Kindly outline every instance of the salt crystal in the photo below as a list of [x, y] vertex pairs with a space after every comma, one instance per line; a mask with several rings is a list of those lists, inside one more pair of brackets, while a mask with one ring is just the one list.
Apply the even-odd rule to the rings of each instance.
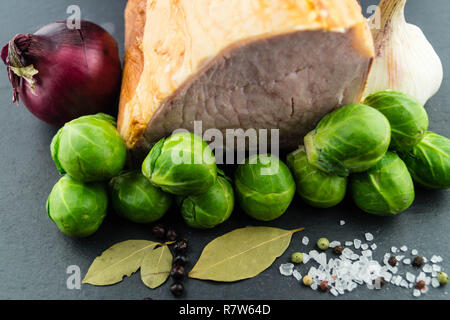
[[377, 245], [374, 243], [370, 246], [372, 250], [376, 250], [377, 249]]
[[440, 285], [439, 281], [435, 278], [434, 277], [431, 281], [431, 285], [435, 288], [439, 287]]
[[420, 290], [416, 289], [414, 289], [413, 292], [413, 296], [418, 297], [422, 294], [421, 293]]
[[391, 252], [393, 253], [397, 253], [398, 252], [398, 248], [394, 246], [391, 247]]
[[353, 251], [348, 248], [344, 248], [343, 252], [342, 250], [342, 255], [347, 258], [350, 259], [353, 253]]
[[411, 264], [411, 259], [407, 258], [408, 259], [403, 259], [402, 263], [403, 262], [406, 266], [407, 265]]
[[433, 255], [430, 259], [431, 262], [434, 263], [438, 263], [442, 261], [442, 258], [435, 255]]
[[425, 273], [431, 273], [433, 270], [432, 266], [428, 264], [425, 264], [422, 269]]
[[344, 220], [340, 220], [340, 224], [341, 226], [345, 225], [346, 222]]
[[407, 271], [406, 276], [407, 281], [414, 283], [415, 279], [415, 275], [409, 272], [408, 273]]
[[418, 282], [422, 280], [425, 281], [426, 277], [425, 273], [424, 272], [420, 272], [418, 276], [416, 277], [416, 281]]
[[374, 236], [370, 233], [365, 233], [365, 237], [367, 241], [372, 241], [374, 238]]
[[302, 277], [299, 271], [298, 270], [294, 270], [292, 276], [293, 274], [294, 278], [297, 278], [295, 279], [299, 281], [303, 278]]
[[432, 269], [434, 270], [432, 271], [440, 272], [441, 271], [441, 267], [439, 265], [433, 264]]
[[325, 267], [327, 263], [326, 255], [323, 251], [323, 253], [321, 253], [315, 256], [313, 259], [317, 261], [321, 266]]
[[404, 255], [400, 255], [396, 256], [397, 261], [401, 261], [404, 257]]
[[350, 256], [351, 261], [352, 260], [358, 260], [359, 259], [359, 255], [354, 253]]
[[415, 249], [414, 248], [411, 252], [412, 255], [417, 255], [418, 253], [419, 252]]
[[290, 263], [285, 263], [287, 264], [281, 264], [279, 268], [281, 274], [285, 276], [291, 276], [293, 274], [294, 264]]
[[408, 249], [409, 248], [405, 245], [403, 245], [400, 249], [401, 251], [406, 252]]
[[308, 254], [304, 253], [303, 254], [303, 261], [302, 259], [303, 264], [305, 264], [310, 260], [310, 256]]
[[365, 250], [361, 252], [363, 256], [367, 257], [371, 257], [372, 255], [372, 251], [370, 250]]
[[311, 250], [309, 253], [310, 258], [315, 259], [315, 258], [319, 253], [315, 250]]
[[397, 277], [394, 284], [397, 286], [401, 286], [400, 285], [402, 281], [403, 280], [401, 276], [397, 276]]
[[304, 245], [308, 245], [309, 242], [309, 238], [305, 236], [304, 236], [302, 240], [302, 244]]
[[353, 244], [355, 248], [355, 249], [359, 249], [361, 245], [362, 242], [360, 242], [362, 241], [358, 239], [354, 239]]
[[339, 246], [342, 244], [338, 241], [331, 241], [329, 246], [331, 247], [329, 248], [333, 248], [337, 246]]
[[365, 243], [361, 245], [361, 249], [363, 250], [367, 250], [369, 246], [367, 245], [369, 244], [365, 244]]
[[330, 293], [334, 295], [334, 296], [338, 296], [339, 295], [338, 291], [334, 288], [333, 287], [330, 291]]
[[317, 290], [318, 286], [318, 284], [317, 283], [313, 283], [310, 287], [312, 288], [310, 289]]
[[315, 267], [311, 267], [308, 272], [308, 274], [311, 278], [315, 278], [317, 273], [317, 269]]
[[346, 241], [345, 244], [345, 246], [352, 246], [353, 244], [353, 242], [351, 241]]

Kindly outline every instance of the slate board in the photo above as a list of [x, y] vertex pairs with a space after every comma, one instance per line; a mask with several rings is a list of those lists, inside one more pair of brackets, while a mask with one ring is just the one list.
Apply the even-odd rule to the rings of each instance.
[[[11, 90], [4, 67], [0, 67], [0, 114], [2, 133], [0, 137], [0, 299], [142, 299], [147, 296], [156, 299], [172, 299], [168, 283], [153, 291], [142, 285], [139, 275], [135, 275], [114, 286], [102, 287], [83, 285], [80, 290], [69, 290], [66, 285], [68, 265], [78, 265], [83, 277], [94, 258], [114, 243], [129, 239], [152, 239], [149, 226], [136, 225], [120, 219], [111, 214], [94, 237], [78, 240], [65, 237], [48, 218], [44, 208], [46, 199], [52, 187], [60, 177], [50, 157], [49, 144], [56, 130], [34, 118], [23, 106], [17, 107], [11, 104]], [[312, 209], [296, 199], [286, 214], [279, 219], [265, 225], [291, 229], [304, 226], [308, 230], [294, 235], [290, 248], [270, 268], [255, 278], [230, 284], [220, 284], [190, 279], [185, 282], [187, 293], [183, 299], [335, 299], [329, 294], [321, 294], [298, 285], [294, 279], [281, 276], [278, 270], [280, 264], [288, 261], [292, 251], [310, 251], [316, 239], [320, 237], [343, 241], [363, 238], [365, 232], [373, 232], [378, 248], [373, 255], [380, 260], [389, 247], [406, 245], [429, 257], [433, 254], [440, 254], [444, 259], [443, 268], [449, 270], [450, 248], [450, 192], [417, 189], [417, 196], [413, 207], [404, 213], [392, 218], [379, 218], [365, 214], [356, 208], [349, 199], [337, 207], [329, 210]], [[9, 1], [0, 12], [0, 43], [5, 44], [17, 33], [32, 33], [45, 24], [67, 18], [66, 10], [69, 5], [80, 5], [83, 19], [91, 20], [107, 28], [119, 42], [123, 56], [123, 12], [126, 0], [41, 0], [37, 1], [19, 0]], [[407, 18], [421, 27], [441, 57], [445, 70], [445, 80], [439, 93], [428, 102], [427, 107], [431, 121], [430, 129], [450, 137], [448, 122], [450, 118], [450, 81], [450, 4], [449, 0], [426, 1], [410, 0], [407, 5]], [[248, 218], [237, 210], [228, 222], [213, 230], [201, 231], [187, 228], [177, 212], [173, 211], [166, 216], [164, 221], [172, 223], [191, 243], [190, 256], [192, 261], [196, 261], [205, 245], [214, 238], [236, 228], [251, 225], [263, 225]], [[411, 291], [388, 284], [383, 290], [372, 291], [362, 287], [337, 299], [413, 299]], [[431, 289], [422, 299], [449, 299], [448, 288]], [[305, 248], [300, 242], [304, 235], [309, 236], [311, 244]], [[377, 1], [362, 1], [364, 9]], [[300, 272], [305, 275], [309, 266], [300, 266]], [[343, 227], [338, 224], [341, 219], [347, 221]]]

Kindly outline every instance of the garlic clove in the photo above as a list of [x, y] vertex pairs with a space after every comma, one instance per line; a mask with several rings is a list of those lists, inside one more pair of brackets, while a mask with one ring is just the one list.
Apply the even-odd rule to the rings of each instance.
[[379, 5], [380, 12], [373, 15], [369, 20], [375, 45], [376, 55], [368, 79], [363, 97], [382, 90], [394, 90], [409, 94], [416, 98], [424, 105], [439, 89], [443, 80], [443, 68], [440, 58], [420, 28], [405, 21], [404, 8], [407, 0], [382, 0]]

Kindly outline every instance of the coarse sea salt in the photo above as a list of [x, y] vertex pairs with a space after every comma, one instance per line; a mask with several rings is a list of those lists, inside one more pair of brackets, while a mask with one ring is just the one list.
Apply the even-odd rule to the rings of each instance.
[[279, 268], [280, 273], [284, 276], [289, 276], [293, 275], [294, 267], [295, 266], [291, 263], [287, 263], [285, 264], [281, 264]]
[[365, 244], [365, 243], [361, 245], [361, 249], [363, 250], [367, 250], [369, 248], [368, 244]]
[[417, 255], [418, 253], [419, 252], [415, 249], [414, 248], [411, 252], [412, 255]]
[[329, 248], [336, 248], [334, 247], [339, 246], [342, 244], [338, 241], [331, 241], [329, 246], [331, 247]]
[[301, 274], [298, 270], [294, 270], [292, 274], [296, 280], [300, 281], [302, 278]]
[[309, 241], [309, 238], [305, 236], [302, 238], [302, 244], [304, 245], [308, 245]]
[[400, 246], [400, 250], [403, 252], [406, 252], [408, 249], [409, 248], [405, 245], [404, 244], [401, 248]]
[[346, 222], [344, 220], [340, 220], [340, 224], [341, 226], [345, 225]]
[[365, 237], [367, 241], [373, 241], [374, 237], [371, 233], [365, 233]]

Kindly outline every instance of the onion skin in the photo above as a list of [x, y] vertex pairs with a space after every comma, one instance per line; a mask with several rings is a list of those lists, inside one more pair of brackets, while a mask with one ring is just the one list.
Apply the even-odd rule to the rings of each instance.
[[[52, 125], [59, 126], [80, 116], [102, 112], [108, 112], [116, 104], [121, 82], [121, 64], [118, 52], [118, 45], [114, 38], [100, 26], [87, 21], [81, 21], [81, 28], [72, 30], [67, 28], [65, 21], [50, 24], [42, 28], [32, 35], [17, 34], [1, 51], [1, 57], [7, 66], [9, 78], [13, 88], [13, 102], [18, 102], [20, 98], [25, 106], [38, 118]], [[18, 75], [14, 68], [23, 70], [24, 66], [38, 71], [27, 80], [24, 76]]]

